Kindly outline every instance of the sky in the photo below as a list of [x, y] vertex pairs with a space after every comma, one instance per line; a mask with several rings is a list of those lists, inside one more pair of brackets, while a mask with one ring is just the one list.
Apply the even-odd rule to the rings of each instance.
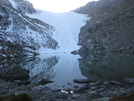
[[96, 0], [27, 0], [30, 1], [33, 5], [34, 7], [40, 9], [53, 12], [58, 13], [68, 12], [77, 8], [83, 6], [87, 3], [91, 1], [98, 1]]

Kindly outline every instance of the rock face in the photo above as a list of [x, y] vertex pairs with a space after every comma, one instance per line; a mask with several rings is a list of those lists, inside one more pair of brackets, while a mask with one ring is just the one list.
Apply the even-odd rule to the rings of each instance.
[[134, 33], [133, 29], [134, 23], [134, 4], [133, 0], [100, 0], [98, 1], [90, 2], [86, 5], [80, 8], [75, 10], [76, 12], [81, 13], [88, 14], [88, 16], [92, 17], [87, 23], [86, 25], [82, 27], [79, 36], [79, 43], [77, 43], [83, 47], [80, 49], [80, 53], [83, 54], [85, 54], [91, 52], [95, 54], [104, 54], [111, 51], [114, 52], [123, 52], [132, 53], [132, 52], [134, 49]]
[[32, 4], [27, 1], [23, 0], [0, 0], [0, 24], [1, 22], [0, 31], [0, 57], [5, 56], [13, 56], [20, 55], [35, 54], [35, 50], [38, 50], [43, 47], [43, 48], [47, 48], [56, 49], [58, 45], [58, 43], [52, 38], [52, 34], [55, 30], [55, 28], [37, 19], [35, 19], [31, 18], [25, 15], [29, 13], [31, 14], [36, 12], [32, 5]]

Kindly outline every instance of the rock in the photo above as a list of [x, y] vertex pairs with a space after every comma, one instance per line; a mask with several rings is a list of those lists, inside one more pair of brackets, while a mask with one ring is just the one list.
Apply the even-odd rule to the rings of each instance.
[[78, 88], [78, 86], [76, 85], [74, 85], [74, 88]]
[[110, 81], [109, 84], [113, 85], [122, 86], [125, 84], [115, 81]]
[[124, 82], [125, 81], [127, 83], [134, 84], [134, 78], [125, 78]]
[[17, 83], [19, 85], [28, 85], [32, 82], [25, 80], [27, 81], [15, 80], [14, 79], [14, 83]]
[[109, 101], [110, 98], [108, 97], [104, 97], [106, 98], [100, 98], [94, 99], [91, 101]]
[[8, 90], [4, 89], [2, 90], [0, 90], [0, 94], [4, 94], [8, 92]]
[[88, 79], [74, 79], [74, 82], [77, 83], [90, 83], [92, 81]]
[[103, 83], [104, 85], [108, 85], [109, 83], [109, 81], [104, 81]]
[[15, 92], [15, 95], [23, 94], [24, 93], [28, 93], [26, 91], [22, 90], [19, 91], [19, 90]]
[[130, 54], [134, 55], [134, 50], [130, 52], [132, 53]]
[[97, 87], [94, 86], [90, 88], [93, 90], [94, 90], [98, 88], [99, 87]]
[[93, 84], [94, 85], [100, 85], [104, 82], [100, 81], [98, 81]]
[[52, 83], [53, 81], [48, 80], [43, 78], [42, 80], [41, 78], [41, 84], [44, 85], [48, 83]]
[[61, 89], [52, 89], [51, 92], [57, 92], [61, 91]]
[[92, 98], [99, 98], [100, 96], [97, 91], [89, 91], [88, 94], [89, 97]]
[[67, 99], [67, 94], [62, 92], [58, 92], [55, 94], [55, 98], [60, 99]]
[[79, 93], [84, 91], [88, 89], [88, 87], [84, 85], [83, 87], [77, 88], [74, 90], [74, 93]]
[[73, 94], [72, 97], [72, 99], [77, 99], [82, 95], [78, 94]]
[[73, 51], [70, 53], [75, 55], [79, 53], [75, 50], [76, 51]]
[[69, 88], [62, 89], [65, 91], [68, 92], [73, 91]]

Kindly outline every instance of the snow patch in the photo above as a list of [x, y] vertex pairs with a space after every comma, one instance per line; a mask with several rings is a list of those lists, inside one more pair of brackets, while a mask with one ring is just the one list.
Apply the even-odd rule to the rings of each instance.
[[16, 10], [17, 8], [17, 6], [15, 2], [13, 1], [15, 0], [9, 0], [9, 1]]
[[[43, 11], [39, 10], [41, 11], [38, 10], [38, 12], [34, 14], [28, 14], [26, 15], [32, 18], [36, 18], [54, 27], [57, 30], [53, 33], [53, 37], [58, 43], [60, 48], [56, 50], [53, 51], [62, 52], [70, 52], [76, 50], [77, 50], [81, 47], [77, 45], [78, 41], [78, 35], [81, 27], [85, 25], [87, 20], [91, 19], [90, 18], [83, 14], [73, 13], [75, 12], [61, 13], [55, 13], [47, 11]], [[42, 52], [46, 52], [47, 49], [42, 50], [44, 49], [43, 48], [39, 51]]]

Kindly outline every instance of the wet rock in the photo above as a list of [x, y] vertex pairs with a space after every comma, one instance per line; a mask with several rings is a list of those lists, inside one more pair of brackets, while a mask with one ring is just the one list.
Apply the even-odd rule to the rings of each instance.
[[109, 84], [114, 85], [120, 86], [124, 86], [124, 84], [116, 81], [110, 81]]
[[67, 94], [62, 92], [58, 92], [55, 94], [55, 98], [60, 99], [67, 99]]
[[54, 82], [47, 79], [43, 79], [45, 78], [41, 79], [41, 84], [44, 85], [48, 83], [50, 83]]
[[27, 93], [27, 92], [23, 90], [18, 90], [20, 91], [16, 91], [15, 94], [15, 95], [24, 94], [22, 93]]
[[108, 85], [109, 83], [109, 81], [104, 81], [103, 83], [104, 85]]
[[77, 83], [90, 83], [92, 81], [88, 79], [74, 79], [74, 82]]
[[72, 97], [72, 99], [76, 99], [80, 97], [82, 95], [78, 94], [73, 94]]
[[99, 87], [94, 87], [94, 86], [90, 88], [93, 90], [94, 90], [98, 88]]
[[124, 82], [125, 81], [127, 83], [134, 84], [134, 78], [125, 78]]
[[2, 89], [4, 90], [0, 90], [0, 94], [4, 94], [8, 92], [8, 90], [6, 89]]
[[99, 98], [100, 96], [97, 91], [89, 91], [88, 94], [89, 97], [92, 98]]
[[61, 89], [52, 89], [51, 92], [57, 92], [61, 91]]
[[93, 85], [100, 85], [104, 82], [100, 81], [96, 81], [98, 82], [93, 83]]
[[74, 93], [78, 93], [86, 91], [88, 88], [87, 86], [83, 86], [83, 87], [76, 88], [74, 91]]
[[78, 88], [77, 84], [76, 86], [75, 84], [74, 88]]
[[100, 98], [94, 99], [91, 101], [109, 101], [110, 98], [108, 97], [104, 98]]
[[70, 53], [75, 55], [79, 53], [75, 50], [76, 51], [73, 51]]
[[134, 55], [134, 50], [130, 52], [132, 53], [130, 54]]

